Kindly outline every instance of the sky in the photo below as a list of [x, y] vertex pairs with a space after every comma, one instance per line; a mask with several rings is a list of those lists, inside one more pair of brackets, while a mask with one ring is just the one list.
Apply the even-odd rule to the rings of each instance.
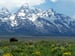
[[44, 10], [46, 10], [50, 8], [54, 9], [55, 12], [56, 10], [56, 12], [64, 14], [69, 16], [73, 16], [74, 18], [75, 14], [75, 0], [0, 0], [0, 8], [5, 7], [9, 9], [11, 11], [13, 11], [14, 9], [14, 11], [21, 6], [26, 3], [28, 3], [30, 7], [36, 7], [40, 8]]

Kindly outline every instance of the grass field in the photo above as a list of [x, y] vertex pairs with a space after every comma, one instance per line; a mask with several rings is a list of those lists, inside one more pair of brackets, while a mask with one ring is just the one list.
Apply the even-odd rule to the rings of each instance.
[[37, 41], [33, 40], [35, 41], [29, 40], [23, 40], [16, 42], [2, 41], [0, 41], [0, 56], [75, 56], [75, 41], [73, 40], [57, 40], [53, 39], [55, 40], [35, 40]]

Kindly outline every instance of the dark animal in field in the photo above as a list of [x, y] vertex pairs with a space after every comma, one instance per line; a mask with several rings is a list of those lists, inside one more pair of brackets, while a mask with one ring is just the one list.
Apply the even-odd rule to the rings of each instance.
[[10, 38], [10, 42], [18, 42], [18, 39], [14, 38]]

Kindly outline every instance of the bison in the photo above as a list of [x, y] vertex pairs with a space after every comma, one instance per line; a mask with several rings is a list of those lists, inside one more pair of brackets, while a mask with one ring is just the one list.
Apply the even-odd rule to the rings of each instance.
[[18, 42], [18, 39], [16, 38], [10, 38], [10, 42]]

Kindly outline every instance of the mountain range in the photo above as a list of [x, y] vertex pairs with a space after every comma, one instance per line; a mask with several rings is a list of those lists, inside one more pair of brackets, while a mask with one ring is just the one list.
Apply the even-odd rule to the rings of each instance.
[[13, 35], [19, 36], [17, 35], [32, 36], [75, 36], [75, 20], [74, 22], [70, 16], [63, 15], [65, 14], [58, 13], [51, 8], [47, 10], [43, 10], [39, 8], [31, 8], [27, 5], [25, 4], [21, 6], [15, 13], [11, 13], [7, 8], [2, 8], [0, 11], [0, 35], [10, 35], [8, 36]]

